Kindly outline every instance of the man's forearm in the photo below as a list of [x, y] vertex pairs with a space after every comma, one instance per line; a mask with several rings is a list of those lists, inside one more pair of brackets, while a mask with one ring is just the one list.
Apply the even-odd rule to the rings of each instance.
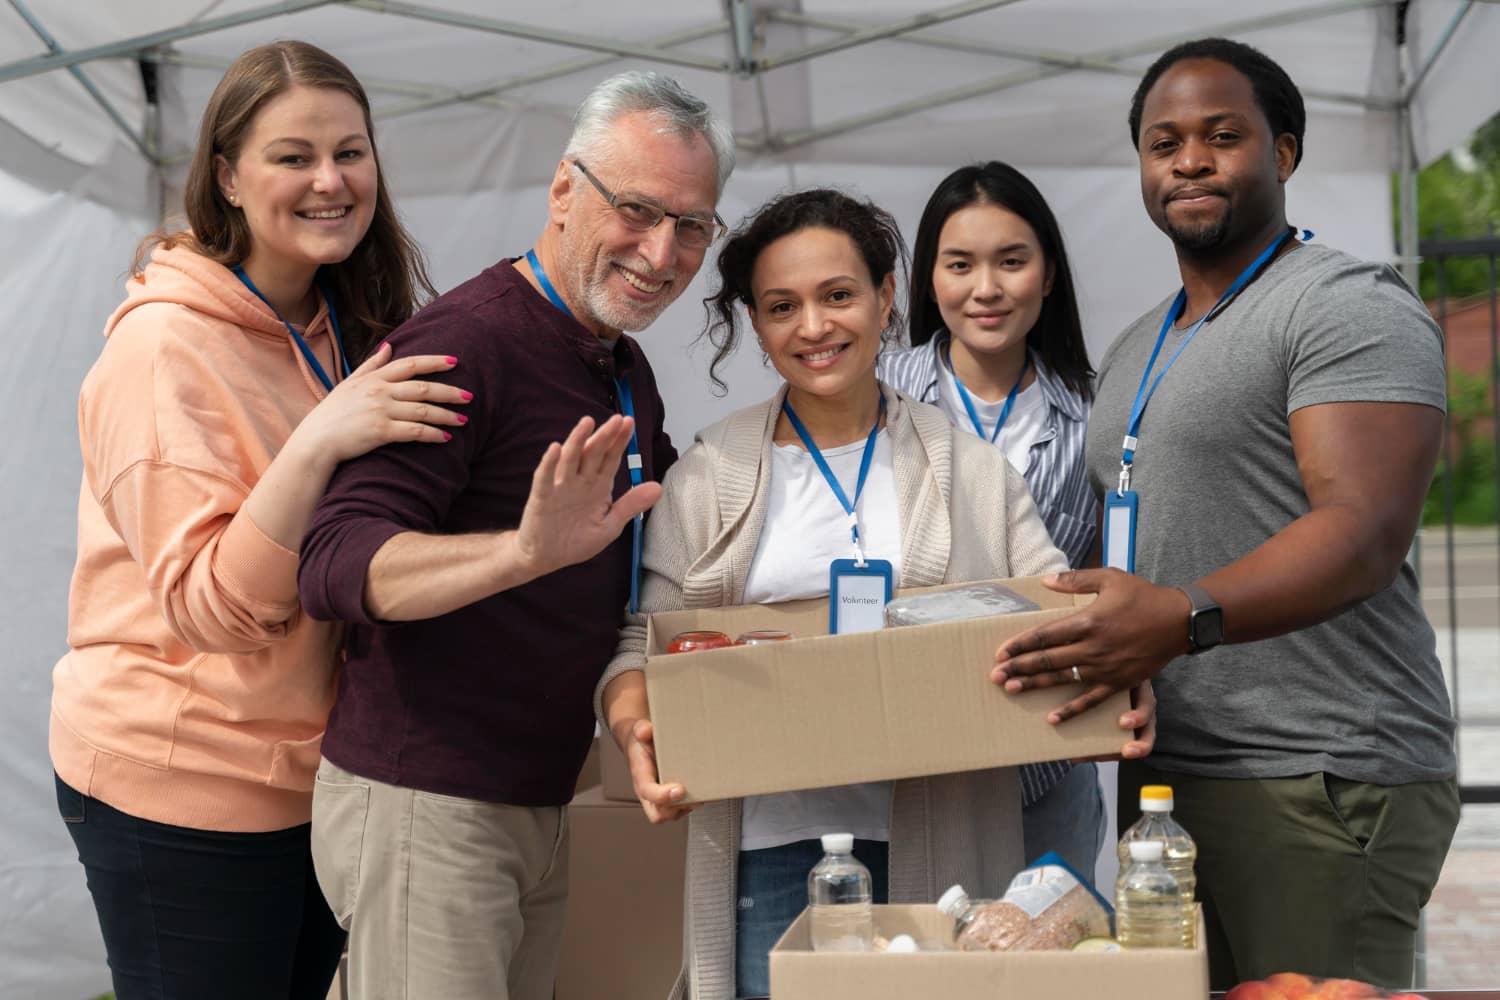
[[366, 611], [376, 620], [403, 621], [430, 619], [458, 609], [502, 591], [527, 583], [540, 575], [521, 557], [516, 531], [511, 531], [440, 536], [407, 531], [392, 537], [376, 552], [368, 567], [365, 581], [364, 602]]
[[1326, 621], [1389, 585], [1400, 568], [1401, 559], [1392, 559], [1368, 524], [1368, 516], [1338, 505], [1316, 509], [1293, 522], [1245, 556], [1199, 581], [1224, 609], [1225, 641], [1234, 643], [1254, 641], [1290, 633]]

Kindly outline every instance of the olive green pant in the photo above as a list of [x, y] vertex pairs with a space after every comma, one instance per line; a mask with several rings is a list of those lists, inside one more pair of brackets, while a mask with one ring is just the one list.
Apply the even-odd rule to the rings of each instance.
[[1349, 781], [1323, 772], [1278, 779], [1221, 779], [1161, 771], [1140, 762], [1123, 762], [1119, 772], [1120, 830], [1139, 818], [1139, 786], [1166, 783], [1174, 788], [1174, 815], [1197, 843], [1197, 896], [1204, 909], [1212, 989], [1219, 990], [1281, 971], [1362, 980], [1393, 989], [1411, 985], [1418, 917], [1439, 877], [1460, 813], [1454, 779], [1386, 786]]

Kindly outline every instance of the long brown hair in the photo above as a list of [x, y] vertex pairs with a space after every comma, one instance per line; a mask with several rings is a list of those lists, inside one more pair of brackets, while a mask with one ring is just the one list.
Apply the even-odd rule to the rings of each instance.
[[[189, 230], [159, 232], [147, 238], [137, 252], [133, 270], [139, 272], [151, 247], [183, 245], [227, 267], [238, 265], [250, 254], [251, 234], [243, 213], [228, 203], [216, 180], [215, 157], [221, 155], [234, 164], [257, 114], [266, 103], [296, 86], [331, 88], [346, 93], [360, 105], [378, 168], [379, 160], [368, 98], [360, 82], [340, 60], [319, 48], [301, 41], [279, 41], [247, 50], [230, 66], [214, 91], [205, 110], [187, 178], [184, 201]], [[347, 260], [320, 267], [319, 278], [338, 308], [346, 352], [351, 364], [358, 364], [381, 338], [410, 317], [422, 300], [435, 296], [420, 249], [401, 224], [385, 185], [384, 172], [377, 169], [376, 201], [371, 226]]]

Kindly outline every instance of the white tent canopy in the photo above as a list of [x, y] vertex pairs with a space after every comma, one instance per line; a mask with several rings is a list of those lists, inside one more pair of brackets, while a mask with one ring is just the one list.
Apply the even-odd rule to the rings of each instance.
[[[132, 158], [174, 178], [193, 140], [197, 115], [224, 66], [238, 52], [269, 37], [304, 37], [341, 55], [371, 88], [386, 147], [386, 164], [407, 196], [508, 189], [549, 174], [570, 107], [602, 73], [627, 64], [664, 68], [730, 115], [750, 164], [823, 162], [944, 166], [998, 152], [1021, 167], [1131, 165], [1133, 152], [1120, 138], [1125, 103], [1142, 69], [1167, 46], [1188, 38], [1220, 33], [1260, 45], [1285, 65], [1309, 98], [1311, 144], [1320, 170], [1396, 169], [1398, 111], [1412, 109], [1417, 160], [1435, 159], [1492, 110], [1474, 96], [1495, 92], [1495, 67], [1485, 53], [1500, 13], [1474, 0], [1261, 0], [1254, 4], [1096, 0], [977, 0], [924, 10], [905, 0], [844, 2], [780, 0], [614, 5], [578, 0], [522, 8], [523, 17], [495, 17], [496, 4], [467, 0], [427, 3], [374, 0], [158, 0], [146, 3], [77, 4], [61, 0], [12, 0], [0, 13], [0, 126], [6, 129], [4, 167], [47, 188], [68, 187], [103, 169], [110, 179], [89, 189], [102, 202], [139, 209], [155, 196], [148, 181], [119, 173]], [[1397, 20], [1404, 20], [1408, 57], [1403, 77]], [[159, 81], [148, 95], [147, 72]]]
[[[108, 986], [100, 942], [75, 855], [49, 798], [46, 725], [51, 665], [63, 649], [79, 468], [73, 400], [138, 239], [179, 210], [177, 193], [203, 105], [226, 64], [243, 49], [276, 38], [305, 38], [343, 57], [371, 90], [383, 163], [401, 212], [429, 254], [439, 288], [448, 288], [500, 257], [522, 252], [543, 224], [543, 190], [565, 141], [571, 109], [592, 83], [624, 67], [669, 71], [731, 120], [741, 159], [720, 207], [731, 222], [781, 189], [830, 183], [868, 195], [894, 213], [910, 239], [928, 192], [950, 168], [974, 159], [1004, 158], [1035, 178], [1063, 222], [1095, 358], [1125, 322], [1173, 290], [1171, 250], [1142, 212], [1124, 116], [1141, 71], [1165, 48], [1187, 38], [1224, 34], [1258, 46], [1280, 62], [1303, 89], [1309, 112], [1305, 161], [1288, 187], [1290, 216], [1326, 242], [1370, 258], [1393, 259], [1390, 175], [1435, 159], [1500, 107], [1500, 5], [1490, 0], [984, 0], [935, 7], [905, 0], [676, 0], [626, 4], [581, 0], [522, 5], [465, 0], [110, 0], [0, 0], [0, 329], [10, 350], [0, 378], [0, 405], [11, 433], [0, 468], [0, 552], [9, 571], [0, 586], [10, 696], [0, 702], [0, 795], [10, 806], [0, 868], [0, 997], [85, 997]], [[712, 396], [698, 334], [706, 272], [643, 338], [667, 395], [669, 432], [684, 446], [698, 426], [768, 393], [774, 378], [748, 353], [730, 365], [728, 399]]]

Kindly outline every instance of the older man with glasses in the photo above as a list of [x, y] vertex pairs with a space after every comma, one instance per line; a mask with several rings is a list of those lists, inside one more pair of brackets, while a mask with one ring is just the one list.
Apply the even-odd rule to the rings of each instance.
[[677, 455], [662, 428], [662, 404], [647, 360], [627, 331], [644, 330], [686, 288], [724, 227], [714, 209], [734, 161], [732, 136], [701, 101], [656, 73], [626, 73], [596, 86], [575, 114], [573, 134], [548, 190], [549, 219], [533, 247], [440, 297], [390, 337], [397, 357], [437, 353], [458, 358], [450, 380], [473, 394], [465, 422], [444, 445], [393, 444], [340, 467], [303, 546], [299, 583], [308, 614], [349, 622], [346, 663], [324, 740], [314, 799], [313, 850], [318, 880], [350, 938], [349, 988], [353, 997], [550, 998], [567, 896], [567, 804], [593, 734], [592, 690], [615, 646], [616, 628], [639, 580], [640, 516], [660, 495], [659, 479]]

